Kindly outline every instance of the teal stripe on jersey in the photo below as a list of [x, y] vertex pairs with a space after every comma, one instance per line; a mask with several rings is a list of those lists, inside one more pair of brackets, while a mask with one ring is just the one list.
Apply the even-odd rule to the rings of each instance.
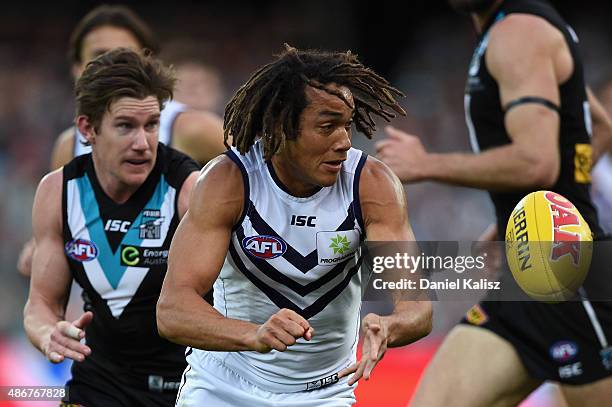
[[[91, 240], [95, 243], [98, 248], [98, 261], [108, 281], [113, 288], [116, 290], [127, 268], [121, 265], [121, 245], [141, 246], [143, 240], [139, 236], [139, 226], [143, 220], [142, 212], [136, 217], [127, 233], [124, 236], [116, 252], [112, 250], [105, 234], [103, 222], [98, 203], [96, 199], [92, 185], [88, 175], [87, 174], [75, 180], [79, 191], [81, 207], [85, 217], [85, 226], [89, 232]], [[150, 199], [142, 210], [160, 210], [169, 186], [162, 174], [155, 190]]]

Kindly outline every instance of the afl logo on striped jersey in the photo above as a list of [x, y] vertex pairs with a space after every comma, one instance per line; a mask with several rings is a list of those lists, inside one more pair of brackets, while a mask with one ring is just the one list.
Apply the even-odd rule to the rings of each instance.
[[277, 237], [266, 235], [256, 235], [258, 236], [245, 237], [242, 242], [243, 247], [250, 255], [263, 259], [273, 259], [282, 256], [287, 249], [287, 244], [281, 239]]
[[81, 262], [85, 262], [93, 260], [98, 256], [98, 249], [94, 242], [88, 240], [82, 239], [74, 239], [65, 245], [65, 254], [74, 260]]

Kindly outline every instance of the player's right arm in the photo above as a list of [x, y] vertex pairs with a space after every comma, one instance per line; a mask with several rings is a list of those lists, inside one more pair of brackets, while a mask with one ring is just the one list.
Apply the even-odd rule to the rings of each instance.
[[51, 171], [56, 170], [70, 162], [74, 157], [74, 146], [76, 134], [74, 126], [72, 126], [65, 130], [59, 135], [54, 144], [51, 155]]
[[78, 342], [85, 336], [83, 328], [90, 322], [93, 316], [92, 312], [86, 312], [77, 320], [71, 323], [63, 319], [72, 279], [64, 253], [64, 245], [62, 233], [62, 206], [61, 202], [62, 180], [62, 170], [56, 170], [43, 178], [38, 187], [35, 198], [32, 215], [34, 247], [29, 297], [24, 310], [24, 325], [26, 333], [32, 344], [44, 354], [51, 362], [58, 363], [67, 357], [80, 362], [91, 353], [90, 348]]
[[[74, 152], [75, 132], [74, 127], [70, 127], [62, 132], [55, 141], [51, 156], [51, 162], [50, 166], [51, 171], [58, 169], [72, 160]], [[20, 274], [25, 277], [29, 278], [31, 274], [31, 270], [32, 256], [34, 248], [34, 239], [32, 238], [24, 244], [18, 259], [17, 268]]]
[[[505, 112], [504, 121], [505, 129], [511, 143], [487, 149], [478, 154], [454, 153], [428, 153], [418, 138], [391, 127], [387, 128], [390, 138], [377, 143], [379, 157], [390, 166], [403, 182], [434, 181], [494, 191], [521, 191], [527, 189], [547, 189], [555, 185], [560, 172], [559, 134], [560, 118], [557, 111], [541, 103], [519, 103]], [[556, 106], [560, 106], [559, 86], [568, 79], [573, 71], [573, 62], [569, 48], [561, 32], [540, 17], [521, 14], [512, 14], [494, 25], [490, 30], [489, 41], [485, 58], [489, 70], [499, 87], [500, 105], [505, 107], [526, 97], [538, 98]]]
[[272, 349], [283, 351], [301, 337], [309, 340], [313, 332], [308, 322], [294, 311], [283, 309], [271, 316], [266, 323], [259, 325], [250, 322], [226, 318], [202, 298], [211, 288], [223, 265], [228, 249], [233, 226], [240, 220], [244, 205], [242, 176], [238, 167], [226, 156], [220, 156], [209, 163], [202, 171], [191, 196], [189, 209], [183, 218], [173, 238], [170, 250], [168, 268], [157, 306], [157, 322], [160, 335], [174, 342], [201, 349], [219, 351], [250, 351], [268, 352]]

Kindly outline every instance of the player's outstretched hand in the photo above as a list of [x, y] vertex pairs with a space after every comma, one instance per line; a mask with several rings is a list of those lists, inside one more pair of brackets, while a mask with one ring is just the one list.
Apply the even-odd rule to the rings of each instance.
[[307, 320], [292, 310], [286, 309], [281, 309], [270, 317], [264, 324], [260, 325], [256, 332], [254, 350], [261, 353], [266, 353], [274, 349], [278, 351], [285, 351], [287, 347], [295, 344], [298, 338], [303, 338], [310, 341], [314, 333], [314, 329], [312, 328]]
[[48, 360], [54, 363], [61, 363], [65, 358], [69, 358], [75, 361], [82, 362], [87, 356], [91, 354], [91, 349], [87, 346], [80, 343], [80, 340], [85, 337], [85, 328], [93, 320], [93, 313], [89, 311], [84, 313], [74, 322], [62, 321], [57, 322], [50, 334], [43, 348], [44, 353]]
[[402, 182], [407, 183], [421, 181], [423, 178], [421, 171], [427, 160], [427, 153], [419, 138], [402, 131], [391, 126], [386, 126], [385, 130], [389, 137], [376, 143], [377, 158], [389, 166]]
[[375, 366], [383, 357], [387, 349], [387, 343], [388, 339], [387, 332], [387, 327], [380, 316], [372, 313], [370, 313], [363, 318], [362, 325], [363, 341], [361, 359], [354, 364], [339, 372], [339, 379], [354, 372], [347, 385], [352, 385], [362, 377], [366, 380], [369, 379]]

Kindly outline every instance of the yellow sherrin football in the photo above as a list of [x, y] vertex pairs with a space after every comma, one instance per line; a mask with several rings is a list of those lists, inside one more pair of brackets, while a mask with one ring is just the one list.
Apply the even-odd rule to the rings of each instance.
[[589, 270], [592, 254], [592, 235], [588, 225], [577, 209], [570, 201], [559, 194], [549, 191], [537, 191], [527, 195], [516, 205], [508, 221], [505, 236], [507, 262], [516, 282], [533, 299], [546, 302], [558, 302], [567, 300], [575, 296]]

